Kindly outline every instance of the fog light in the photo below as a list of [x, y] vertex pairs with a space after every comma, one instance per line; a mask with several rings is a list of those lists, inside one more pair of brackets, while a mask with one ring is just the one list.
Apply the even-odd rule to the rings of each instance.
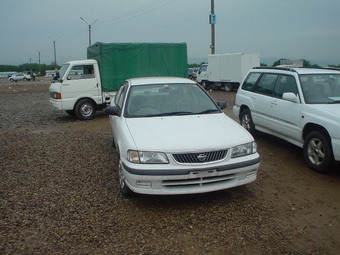
[[152, 186], [151, 181], [137, 181], [136, 184], [139, 188], [150, 189]]

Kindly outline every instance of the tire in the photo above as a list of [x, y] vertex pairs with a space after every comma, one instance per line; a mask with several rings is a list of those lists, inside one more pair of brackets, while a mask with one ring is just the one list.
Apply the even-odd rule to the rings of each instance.
[[75, 116], [75, 111], [73, 110], [66, 110], [66, 113], [71, 116]]
[[255, 132], [255, 126], [252, 120], [252, 118], [250, 110], [247, 108], [242, 111], [240, 115], [240, 123], [247, 131], [253, 135]]
[[208, 88], [209, 90], [208, 82], [204, 80], [202, 80], [201, 83], [202, 87], [207, 90]]
[[119, 158], [118, 167], [118, 171], [119, 183], [120, 191], [122, 195], [127, 197], [132, 195], [133, 193], [127, 185], [126, 186], [125, 178], [124, 174], [121, 160]]
[[231, 83], [225, 83], [225, 86], [224, 87], [226, 92], [231, 92], [233, 89], [233, 87]]
[[15, 80], [12, 78], [11, 77], [10, 82], [13, 82]]
[[304, 158], [309, 168], [317, 172], [321, 173], [325, 173], [329, 171], [334, 162], [333, 154], [330, 139], [323, 133], [318, 131], [314, 131], [307, 135], [304, 143], [303, 150]]
[[87, 120], [92, 119], [96, 111], [96, 109], [94, 103], [89, 99], [82, 99], [76, 104], [75, 111], [76, 116], [81, 120]]

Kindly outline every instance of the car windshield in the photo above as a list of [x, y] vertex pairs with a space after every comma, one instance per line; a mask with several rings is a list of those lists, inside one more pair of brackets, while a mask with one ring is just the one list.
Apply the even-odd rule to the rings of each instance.
[[220, 112], [220, 110], [209, 96], [203, 91], [201, 87], [196, 84], [157, 84], [155, 85], [144, 85], [132, 86], [127, 96], [124, 110], [125, 117], [131, 118], [138, 117], [172, 116], [199, 114], [207, 114]]
[[308, 74], [304, 75], [300, 75], [300, 81], [306, 104], [325, 104], [340, 103], [340, 74]]

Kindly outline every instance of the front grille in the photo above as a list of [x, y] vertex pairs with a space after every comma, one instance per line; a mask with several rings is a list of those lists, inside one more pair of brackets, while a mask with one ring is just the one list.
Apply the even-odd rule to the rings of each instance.
[[228, 150], [222, 150], [218, 151], [202, 152], [196, 153], [176, 154], [172, 154], [176, 162], [181, 163], [201, 163], [218, 161], [223, 159], [227, 156]]

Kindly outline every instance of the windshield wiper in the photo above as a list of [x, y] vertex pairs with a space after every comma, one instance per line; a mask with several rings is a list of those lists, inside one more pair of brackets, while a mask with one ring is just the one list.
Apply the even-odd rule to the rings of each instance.
[[220, 111], [217, 109], [207, 109], [209, 110], [205, 110], [199, 113], [200, 114], [204, 114], [218, 112]]
[[150, 114], [145, 117], [150, 117], [165, 116], [174, 116], [185, 115], [189, 115], [194, 114], [193, 112], [181, 111], [176, 111], [172, 112], [168, 112], [156, 114]]
[[328, 103], [330, 104], [335, 104], [340, 103], [340, 100], [336, 100], [334, 101]]

